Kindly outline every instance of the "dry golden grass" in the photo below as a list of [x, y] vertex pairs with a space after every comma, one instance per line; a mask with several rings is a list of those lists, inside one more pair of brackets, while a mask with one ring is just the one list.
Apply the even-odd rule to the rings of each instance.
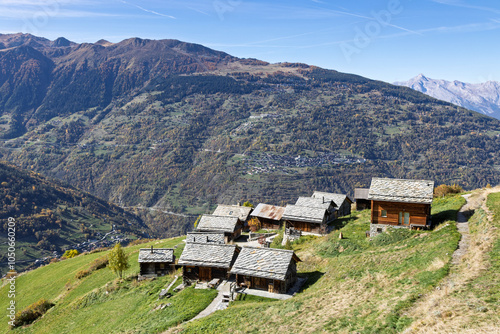
[[488, 258], [494, 242], [500, 238], [500, 234], [497, 227], [500, 217], [494, 217], [486, 205], [486, 200], [489, 193], [500, 192], [500, 187], [494, 188], [477, 190], [469, 197], [465, 210], [476, 210], [475, 215], [481, 215], [481, 209], [487, 213], [486, 217], [477, 228], [471, 228], [469, 249], [461, 259], [458, 265], [452, 267], [449, 277], [435, 290], [424, 297], [408, 312], [408, 316], [416, 319], [408, 329], [404, 333], [500, 333], [500, 317], [495, 311], [488, 308], [483, 301], [474, 294], [468, 287], [489, 269], [490, 264]]

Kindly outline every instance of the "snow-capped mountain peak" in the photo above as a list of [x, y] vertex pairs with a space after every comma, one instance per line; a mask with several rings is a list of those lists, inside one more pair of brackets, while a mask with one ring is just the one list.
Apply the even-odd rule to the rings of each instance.
[[466, 108], [500, 119], [500, 83], [495, 81], [488, 81], [484, 83], [474, 84], [461, 82], [456, 80], [452, 81], [441, 80], [428, 78], [424, 74], [420, 74], [415, 77], [405, 82], [395, 82], [394, 84], [408, 87], [438, 99], [453, 103]]

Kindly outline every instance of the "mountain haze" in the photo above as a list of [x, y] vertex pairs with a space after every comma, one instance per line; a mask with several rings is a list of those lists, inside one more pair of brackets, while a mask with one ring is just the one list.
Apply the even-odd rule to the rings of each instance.
[[456, 81], [451, 81], [432, 79], [427, 77], [420, 73], [419, 75], [405, 82], [395, 82], [394, 84], [408, 87], [438, 99], [446, 101], [468, 109], [476, 111], [495, 118], [500, 119], [500, 83], [495, 81], [488, 81], [484, 83], [473, 84]]

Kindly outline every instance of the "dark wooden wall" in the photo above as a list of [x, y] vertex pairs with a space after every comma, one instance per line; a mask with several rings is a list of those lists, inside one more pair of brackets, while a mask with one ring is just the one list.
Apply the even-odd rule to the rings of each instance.
[[[430, 204], [401, 203], [395, 202], [373, 201], [371, 202], [372, 210], [371, 212], [372, 216], [371, 222], [374, 224], [399, 225], [399, 212], [408, 212], [410, 215], [410, 225], [426, 225], [430, 223]], [[381, 217], [382, 210], [387, 210], [387, 217]]]
[[356, 199], [356, 210], [362, 211], [360, 210], [370, 209], [371, 207], [371, 202], [370, 200], [362, 199]]
[[259, 221], [261, 224], [261, 228], [264, 229], [273, 229], [277, 230], [281, 227], [281, 223], [280, 221], [264, 218], [256, 217]]

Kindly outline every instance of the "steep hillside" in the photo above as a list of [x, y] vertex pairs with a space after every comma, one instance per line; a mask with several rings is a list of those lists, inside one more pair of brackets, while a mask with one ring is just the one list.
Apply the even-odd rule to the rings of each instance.
[[493, 81], [475, 84], [461, 82], [456, 80], [452, 82], [444, 80], [431, 79], [421, 74], [405, 82], [397, 82], [394, 84], [408, 87], [438, 99], [446, 101], [487, 115], [495, 118], [500, 119], [500, 83]]
[[[471, 250], [471, 257], [485, 259], [481, 274], [464, 286], [459, 286], [447, 298], [459, 299], [450, 316], [433, 307], [430, 313], [427, 306], [425, 314], [417, 314], [415, 310], [445, 282], [459, 268], [449, 263], [460, 238], [454, 222], [445, 220], [455, 216], [465, 201], [460, 195], [435, 200], [432, 207], [433, 220], [441, 224], [433, 231], [414, 231], [400, 230], [378, 236], [370, 240], [365, 235], [369, 222], [369, 211], [356, 212], [352, 217], [337, 221], [338, 230], [323, 238], [306, 238], [292, 245], [300, 258], [299, 275], [308, 278], [305, 288], [290, 300], [281, 301], [249, 297], [234, 302], [225, 310], [192, 322], [186, 322], [206, 307], [214, 296], [213, 291], [187, 289], [166, 300], [158, 300], [158, 293], [174, 279], [172, 275], [152, 281], [136, 282], [135, 277], [138, 271], [137, 254], [140, 247], [176, 247], [176, 257], [182, 253], [182, 238], [159, 241], [125, 248], [132, 266], [123, 280], [116, 279], [108, 268], [99, 269], [80, 279], [75, 277], [78, 271], [87, 269], [93, 261], [106, 255], [105, 252], [83, 255], [46, 266], [22, 275], [16, 281], [18, 311], [44, 297], [56, 305], [34, 324], [14, 331], [30, 333], [124, 333], [159, 333], [169, 329], [174, 333], [242, 333], [255, 332], [298, 333], [302, 332], [367, 333], [394, 333], [424, 329], [433, 324], [430, 320], [443, 324], [440, 333], [453, 328], [453, 320], [459, 317], [467, 317], [467, 321], [460, 321], [460, 331], [479, 332], [483, 329], [498, 330], [499, 317], [498, 282], [499, 269], [496, 263], [499, 223], [497, 215], [498, 193], [489, 196], [488, 207], [496, 213], [492, 221], [473, 219], [472, 237], [490, 245]], [[8, 298], [1, 298], [0, 307], [5, 309]], [[5, 321], [0, 326], [2, 332], [8, 333], [7, 325]], [[8, 287], [2, 286], [0, 294], [5, 294]], [[167, 303], [171, 305], [164, 308], [158, 307]], [[339, 231], [345, 239], [339, 240]], [[477, 212], [479, 218], [484, 214]], [[47, 280], [52, 282], [48, 287]]]
[[[197, 45], [169, 40], [153, 41], [134, 38], [117, 43], [76, 44], [62, 41], [57, 43], [27, 35], [2, 35], [6, 48], [0, 51], [0, 63], [8, 74], [3, 86], [0, 126], [5, 139], [0, 145], [0, 157], [17, 165], [64, 181], [116, 204], [135, 210], [157, 235], [172, 236], [185, 234], [198, 214], [208, 212], [218, 203], [232, 204], [251, 198], [256, 201], [280, 204], [290, 202], [314, 189], [352, 194], [354, 186], [367, 186], [372, 176], [433, 179], [438, 183], [457, 183], [468, 189], [499, 183], [500, 121], [439, 101], [407, 88], [302, 64], [271, 64], [251, 59], [241, 59]], [[18, 98], [15, 92], [23, 84], [37, 91]], [[50, 73], [48, 81], [42, 73]]]
[[[119, 281], [109, 268], [94, 269], [88, 276], [77, 278], [78, 272], [89, 268], [93, 262], [107, 256], [107, 251], [81, 255], [74, 258], [47, 265], [19, 276], [16, 280], [16, 308], [19, 312], [29, 305], [43, 298], [53, 301], [55, 305], [41, 320], [30, 326], [10, 331], [5, 321], [0, 324], [0, 332], [6, 333], [155, 333], [189, 319], [205, 308], [214, 297], [214, 291], [187, 289], [166, 300], [158, 300], [158, 292], [175, 278], [171, 276], [166, 276], [153, 281], [149, 280], [141, 282], [133, 279], [133, 273], [137, 274], [139, 267], [137, 261], [139, 248], [154, 246], [170, 248], [177, 247], [175, 254], [178, 258], [182, 251], [182, 237], [158, 242], [159, 241], [123, 248], [130, 259], [131, 268], [125, 273], [131, 276]], [[154, 310], [159, 304], [171, 303], [167, 308]], [[2, 296], [0, 303], [3, 308], [9, 300]], [[4, 297], [8, 286], [2, 286], [1, 292]]]
[[44, 257], [52, 257], [55, 253], [60, 255], [63, 249], [70, 247], [83, 249], [75, 245], [91, 239], [100, 240], [100, 245], [110, 241], [103, 236], [110, 231], [115, 230], [110, 236], [133, 237], [149, 231], [139, 218], [114, 205], [88, 194], [64, 185], [59, 181], [47, 179], [36, 173], [24, 171], [16, 167], [0, 162], [0, 218], [3, 222], [0, 226], [0, 273], [5, 275], [7, 262], [7, 247], [6, 242], [8, 227], [7, 218], [11, 217], [15, 220], [16, 254], [16, 269], [19, 271], [33, 264], [35, 260]]

